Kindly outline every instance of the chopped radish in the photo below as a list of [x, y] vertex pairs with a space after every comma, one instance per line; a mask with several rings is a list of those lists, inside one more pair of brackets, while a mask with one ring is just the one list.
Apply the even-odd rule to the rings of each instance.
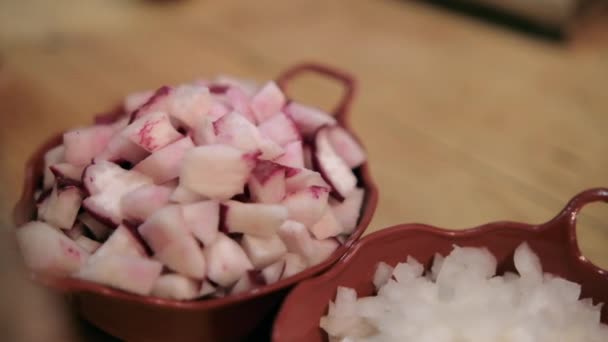
[[242, 114], [246, 119], [252, 123], [255, 123], [255, 119], [252, 111], [249, 105], [250, 99], [248, 95], [239, 87], [230, 87], [226, 93], [226, 97], [229, 103], [232, 107], [236, 111]]
[[285, 263], [284, 269], [282, 274], [281, 279], [287, 278], [300, 272], [306, 269], [307, 265], [303, 257], [298, 254], [291, 253], [287, 253], [283, 258]]
[[187, 229], [205, 246], [211, 245], [217, 237], [219, 229], [220, 214], [219, 203], [212, 200], [183, 205], [182, 210], [184, 221]]
[[307, 260], [311, 257], [314, 252], [314, 240], [309, 231], [303, 224], [295, 221], [291, 221], [287, 220], [279, 229], [278, 233], [285, 245], [289, 253], [297, 254]]
[[264, 268], [261, 272], [263, 279], [264, 277], [265, 284], [271, 284], [276, 282], [281, 278], [284, 271], [286, 263], [285, 259], [281, 259]]
[[163, 208], [152, 215], [138, 229], [139, 232], [152, 249], [156, 258], [172, 269], [180, 273], [193, 278], [200, 279], [204, 278], [206, 265], [204, 257], [200, 247], [194, 238], [186, 228], [181, 206], [177, 205], [172, 205]]
[[205, 280], [201, 284], [198, 296], [200, 297], [204, 297], [208, 296], [212, 294], [216, 291], [216, 289], [210, 282]]
[[162, 86], [153, 93], [147, 100], [147, 101], [131, 113], [130, 122], [133, 122], [140, 118], [149, 114], [153, 112], [162, 111], [167, 111], [167, 100], [168, 96], [172, 91], [171, 87], [166, 86]]
[[83, 194], [81, 189], [73, 186], [69, 186], [64, 188], [58, 188], [56, 185], [48, 199], [45, 210], [39, 213], [39, 217], [46, 222], [59, 228], [67, 230], [72, 228], [77, 216], [82, 202]]
[[150, 90], [135, 92], [130, 94], [126, 96], [123, 102], [123, 106], [126, 113], [131, 113], [143, 105], [150, 100], [150, 98], [154, 95], [154, 91]]
[[93, 126], [74, 130], [64, 133], [63, 140], [65, 147], [65, 161], [71, 164], [82, 166], [90, 164], [95, 157], [104, 150], [114, 133], [112, 127], [104, 125]]
[[237, 294], [245, 292], [256, 287], [265, 285], [265, 281], [263, 277], [259, 271], [255, 270], [250, 270], [245, 273], [236, 283], [230, 290], [230, 294]]
[[334, 126], [329, 129], [329, 140], [334, 150], [345, 162], [350, 168], [355, 168], [362, 165], [366, 160], [366, 154], [361, 146], [347, 130], [339, 126]]
[[329, 185], [324, 180], [320, 173], [306, 169], [302, 169], [288, 168], [286, 171], [286, 191], [289, 193], [298, 191], [309, 187], [314, 186], [324, 187], [329, 189]]
[[269, 118], [258, 126], [260, 133], [264, 136], [272, 140], [281, 146], [285, 146], [290, 143], [301, 139], [300, 134], [292, 120], [283, 113], [279, 113]]
[[256, 269], [260, 269], [265, 267], [280, 259], [287, 251], [285, 245], [277, 235], [273, 235], [263, 238], [245, 234], [241, 241], [241, 246], [249, 258], [251, 262]]
[[308, 261], [309, 265], [313, 266], [318, 264], [324, 261], [330, 257], [333, 253], [340, 245], [336, 239], [332, 238], [321, 240], [313, 240], [314, 252], [309, 256]]
[[252, 197], [256, 202], [265, 203], [279, 203], [284, 198], [286, 193], [285, 176], [285, 167], [275, 163], [267, 161], [259, 161], [253, 170], [249, 179], [248, 188]]
[[139, 187], [123, 196], [120, 201], [123, 219], [134, 222], [143, 222], [151, 215], [169, 203], [169, 198], [173, 190], [169, 187], [147, 184]]
[[214, 243], [205, 247], [203, 251], [207, 261], [207, 277], [215, 283], [225, 287], [232, 285], [247, 272], [247, 270], [253, 269], [253, 266], [245, 253], [237, 243], [225, 235], [220, 233]]
[[205, 145], [214, 144], [216, 139], [214, 127], [210, 117], [207, 118], [198, 123], [196, 127], [189, 132], [189, 134], [195, 145], [200, 146]]
[[280, 157], [285, 153], [285, 149], [272, 140], [268, 138], [261, 136], [260, 140], [258, 143], [259, 150], [261, 154], [258, 157], [258, 159], [263, 160], [271, 160], [276, 159]]
[[235, 201], [229, 201], [223, 204], [225, 212], [225, 218], [224, 222], [225, 228], [228, 233], [240, 233], [249, 234], [262, 237], [268, 237], [275, 233], [287, 218], [288, 212], [284, 206], [275, 204], [243, 203]]
[[151, 184], [152, 180], [148, 177], [134, 170], [126, 171], [114, 164], [107, 162], [101, 162], [90, 166], [85, 170], [83, 178], [85, 186], [91, 195], [83, 201], [83, 207], [97, 219], [106, 222], [110, 222], [114, 224], [120, 224], [123, 219], [123, 214], [121, 208], [121, 198], [126, 194], [145, 184]]
[[51, 149], [44, 154], [44, 159], [43, 189], [51, 189], [55, 181], [54, 175], [50, 169], [51, 166], [65, 161], [65, 145], [60, 145]]
[[133, 164], [136, 164], [148, 156], [149, 152], [133, 142], [128, 138], [120, 134], [115, 134], [111, 139], [103, 151], [94, 158], [95, 162], [102, 161], [116, 161], [125, 160]]
[[280, 111], [284, 106], [286, 100], [285, 96], [275, 83], [271, 81], [264, 85], [253, 97], [250, 103], [251, 108], [258, 123], [261, 123], [272, 116], [280, 112]]
[[211, 122], [214, 122], [218, 120], [227, 114], [231, 112], [231, 109], [226, 105], [222, 103], [216, 102], [211, 107], [208, 114], [208, 117]]
[[142, 295], [149, 295], [162, 270], [162, 264], [153, 260], [141, 257], [133, 256], [110, 255], [103, 258], [96, 258], [87, 263], [79, 272], [75, 274], [75, 277], [109, 286], [126, 291]]
[[330, 198], [330, 203], [331, 209], [343, 228], [343, 232], [341, 233], [349, 234], [353, 232], [357, 225], [363, 203], [365, 192], [363, 188], [357, 188], [347, 196], [343, 202], [340, 202]]
[[331, 210], [326, 210], [324, 215], [313, 225], [309, 229], [313, 235], [316, 239], [320, 240], [336, 236], [343, 232], [343, 228], [339, 221], [336, 218]]
[[303, 153], [304, 167], [311, 170], [314, 169], [312, 148], [308, 144], [304, 144], [302, 148], [303, 148]]
[[259, 90], [259, 86], [255, 81], [246, 79], [242, 79], [229, 76], [225, 75], [219, 75], [215, 78], [214, 82], [218, 84], [224, 84], [230, 86], [230, 88], [237, 88], [243, 91], [248, 97], [252, 97]]
[[282, 203], [287, 209], [289, 213], [289, 219], [303, 223], [305, 226], [310, 227], [320, 220], [327, 209], [329, 192], [327, 188], [318, 186], [312, 186], [287, 195]]
[[88, 212], [84, 212], [77, 217], [79, 222], [83, 223], [86, 228], [90, 231], [94, 238], [98, 241], [105, 241], [109, 236], [111, 232], [111, 229], [91, 216]]
[[211, 106], [211, 100], [208, 89], [207, 87], [194, 85], [182, 85], [172, 89], [168, 97], [168, 102], [167, 106], [169, 115], [173, 117], [186, 126], [192, 129], [205, 118]]
[[258, 145], [261, 138], [256, 126], [246, 119], [244, 116], [237, 112], [232, 112], [225, 115], [213, 123], [216, 138], [215, 142], [218, 143], [228, 145], [244, 151], [250, 152], [258, 150]]
[[130, 230], [124, 226], [121, 225], [114, 230], [110, 236], [96, 251], [91, 257], [92, 259], [99, 258], [103, 258], [115, 255], [125, 256], [144, 257], [146, 256], [146, 252], [143, 246]]
[[62, 178], [64, 184], [67, 183], [72, 184], [75, 186], [82, 186], [82, 177], [85, 167], [86, 166], [75, 166], [71, 164], [67, 163], [59, 163], [51, 166], [50, 169], [53, 174], [58, 181]]
[[45, 223], [37, 221], [32, 221], [17, 229], [16, 234], [17, 241], [26, 265], [32, 270], [48, 274], [57, 275], [68, 275], [78, 270], [89, 256], [87, 252], [58, 230], [51, 226]]
[[251, 155], [229, 146], [219, 145], [208, 145], [194, 148], [188, 151], [184, 159], [180, 180], [180, 185], [209, 198], [222, 200], [230, 198], [237, 194], [242, 193], [250, 172], [255, 165], [255, 157]]
[[162, 298], [178, 300], [190, 300], [200, 296], [200, 282], [196, 280], [177, 274], [164, 274], [157, 279], [152, 290], [151, 295]]
[[332, 195], [342, 201], [350, 192], [354, 190], [357, 184], [357, 178], [349, 167], [334, 150], [328, 138], [329, 128], [325, 126], [316, 133], [313, 157], [313, 162], [323, 177], [332, 188]]
[[304, 168], [304, 154], [302, 145], [302, 141], [298, 140], [286, 145], [284, 149], [285, 153], [280, 157], [275, 159], [274, 161], [279, 164], [294, 168]]
[[101, 245], [102, 244], [98, 242], [83, 235], [82, 235], [78, 237], [73, 240], [82, 248], [89, 253], [94, 253]]
[[63, 231], [70, 239], [75, 240], [79, 237], [83, 235], [85, 231], [85, 228], [83, 224], [77, 221], [73, 226], [73, 227], [67, 230], [63, 230]]
[[306, 106], [292, 101], [285, 107], [284, 111], [295, 123], [301, 133], [307, 137], [312, 137], [317, 130], [323, 126], [327, 125], [332, 126], [336, 124], [335, 118], [328, 114], [317, 108]]
[[152, 178], [156, 184], [161, 184], [170, 181], [179, 177], [180, 172], [184, 157], [187, 151], [195, 147], [194, 143], [190, 137], [185, 137], [164, 147], [153, 153], [135, 166], [134, 170], [138, 171]]
[[169, 144], [181, 138], [182, 136], [172, 125], [168, 115], [164, 112], [153, 112], [136, 120], [124, 129], [121, 134], [147, 151], [152, 152], [156, 151]]
[[206, 199], [205, 197], [186, 188], [178, 185], [174, 190], [170, 196], [169, 200], [174, 203], [186, 204], [198, 202], [202, 201]]

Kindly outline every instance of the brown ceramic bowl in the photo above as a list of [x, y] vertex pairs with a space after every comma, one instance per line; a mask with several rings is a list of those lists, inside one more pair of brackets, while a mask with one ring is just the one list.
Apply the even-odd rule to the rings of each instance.
[[[608, 303], [608, 272], [595, 266], [582, 255], [577, 244], [575, 227], [577, 215], [583, 206], [591, 202], [600, 201], [608, 202], [608, 189], [592, 189], [581, 193], [572, 199], [562, 211], [552, 221], [539, 225], [510, 222], [497, 222], [462, 231], [446, 230], [420, 224], [409, 224], [396, 226], [369, 235], [357, 242], [352, 247], [331, 270], [320, 276], [301, 283], [292, 290], [285, 300], [274, 325], [273, 342], [319, 342], [328, 340], [327, 336], [319, 327], [319, 319], [326, 314], [329, 301], [334, 299], [338, 285], [355, 288], [359, 296], [367, 296], [375, 294], [372, 279], [377, 263], [383, 261], [394, 266], [410, 255], [426, 265], [430, 265], [434, 254], [438, 252], [445, 255], [451, 251], [453, 244], [464, 246], [485, 246], [496, 256], [499, 263], [498, 272], [514, 270], [512, 259], [515, 248], [524, 241], [528, 242], [532, 248], [540, 257], [544, 272], [552, 273], [578, 283], [582, 285], [582, 296], [593, 298], [595, 302]], [[608, 323], [608, 306], [604, 305], [602, 312], [602, 322]]]
[[[251, 332], [260, 330], [260, 324], [264, 321], [269, 321], [276, 312], [286, 293], [297, 283], [325, 271], [339, 259], [361, 235], [369, 224], [376, 207], [378, 198], [378, 191], [370, 175], [368, 163], [356, 170], [360, 185], [366, 189], [366, 196], [358, 226], [354, 232], [342, 246], [335, 251], [329, 259], [294, 276], [270, 285], [258, 288], [248, 292], [219, 299], [182, 302], [135, 295], [94, 283], [72, 278], [54, 278], [32, 274], [35, 280], [51, 288], [68, 294], [75, 309], [83, 318], [110, 334], [125, 340], [134, 341], [231, 341], [251, 339]], [[61, 143], [61, 134], [50, 139], [37, 150], [26, 165], [24, 190], [21, 197], [14, 210], [14, 221], [18, 226], [35, 217], [34, 193], [41, 181], [43, 165], [43, 157], [46, 151]], [[350, 129], [347, 118], [349, 107], [355, 94], [355, 82], [351, 77], [341, 71], [315, 64], [303, 64], [290, 69], [278, 78], [277, 83], [285, 89], [292, 78], [306, 72], [314, 72], [342, 83], [344, 87], [344, 95], [334, 112], [340, 124]], [[117, 108], [111, 112], [97, 117], [95, 122], [112, 122], [122, 115], [122, 108]]]

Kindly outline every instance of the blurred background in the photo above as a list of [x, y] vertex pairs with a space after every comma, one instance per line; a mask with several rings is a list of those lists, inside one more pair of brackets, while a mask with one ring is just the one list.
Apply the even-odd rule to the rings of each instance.
[[[538, 223], [548, 220], [560, 210], [569, 198], [586, 188], [608, 185], [608, 13], [606, 1], [560, 0], [445, 0], [423, 1], [387, 0], [216, 1], [72, 0], [2, 0], [0, 6], [0, 179], [3, 192], [0, 200], [1, 248], [0, 331], [6, 341], [71, 341], [81, 334], [85, 340], [111, 340], [64, 314], [56, 298], [36, 289], [23, 277], [9, 232], [12, 227], [10, 210], [20, 194], [25, 161], [37, 146], [52, 134], [91, 122], [93, 115], [113, 107], [126, 93], [223, 73], [260, 80], [271, 79], [298, 62], [315, 61], [332, 65], [354, 74], [361, 88], [350, 113], [353, 127], [369, 151], [373, 175], [380, 188], [380, 204], [368, 232], [400, 223], [421, 222], [458, 230], [498, 219]], [[608, 269], [608, 207], [596, 205], [586, 208], [578, 230], [582, 250], [588, 258]], [[341, 92], [337, 85], [312, 77], [302, 79], [289, 91], [293, 97], [330, 109]]]

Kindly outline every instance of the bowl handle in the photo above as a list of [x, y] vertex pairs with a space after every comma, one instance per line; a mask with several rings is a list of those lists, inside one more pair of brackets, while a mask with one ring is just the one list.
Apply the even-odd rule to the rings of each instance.
[[558, 216], [550, 222], [560, 223], [555, 226], [565, 226], [567, 230], [569, 245], [571, 249], [575, 252], [579, 259], [584, 259], [577, 242], [576, 229], [576, 225], [577, 217], [584, 206], [590, 203], [597, 202], [604, 202], [608, 203], [608, 188], [592, 188], [582, 192], [573, 197]]
[[285, 92], [287, 92], [288, 86], [292, 79], [305, 73], [310, 72], [318, 74], [341, 83], [343, 87], [343, 93], [341, 98], [333, 111], [334, 116], [340, 121], [344, 122], [345, 116], [349, 111], [352, 102], [356, 94], [356, 89], [357, 85], [355, 79], [348, 73], [332, 67], [316, 63], [311, 62], [309, 63], [302, 63], [294, 66], [283, 72], [276, 80], [280, 88]]

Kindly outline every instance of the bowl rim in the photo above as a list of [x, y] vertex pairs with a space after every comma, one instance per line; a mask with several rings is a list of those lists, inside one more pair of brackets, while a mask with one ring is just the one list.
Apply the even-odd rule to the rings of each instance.
[[[182, 301], [145, 296], [130, 293], [104, 285], [70, 277], [57, 277], [29, 271], [30, 278], [43, 285], [60, 292], [67, 294], [91, 293], [140, 304], [170, 309], [189, 310], [213, 309], [232, 305], [262, 297], [281, 290], [285, 290], [303, 280], [314, 276], [326, 271], [339, 261], [342, 255], [348, 252], [354, 242], [358, 240], [369, 225], [377, 207], [379, 191], [372, 177], [369, 163], [367, 160], [360, 168], [360, 180], [365, 190], [365, 200], [357, 226], [353, 232], [328, 259], [297, 274], [269, 285], [265, 285], [245, 292], [218, 298], [199, 299], [191, 301]], [[344, 90], [342, 96], [333, 112], [338, 124], [345, 128], [357, 141], [362, 142], [350, 125], [349, 115], [351, 105], [356, 95], [357, 84], [354, 78], [346, 72], [331, 66], [324, 65], [314, 62], [308, 62], [295, 65], [279, 75], [276, 82], [287, 95], [287, 88], [292, 79], [306, 73], [315, 73], [319, 75], [341, 83]], [[17, 227], [32, 219], [34, 203], [33, 197], [37, 187], [38, 171], [45, 152], [58, 145], [62, 142], [62, 132], [48, 138], [48, 139], [38, 147], [26, 163], [21, 197], [15, 205], [13, 211], [13, 221]], [[98, 124], [114, 122], [124, 114], [123, 106], [119, 104], [109, 112], [95, 116], [94, 122]]]
[[603, 278], [608, 284], [608, 271], [596, 265], [583, 255], [577, 242], [576, 229], [577, 218], [582, 208], [589, 203], [598, 202], [608, 202], [608, 188], [592, 188], [581, 192], [573, 197], [557, 215], [545, 223], [537, 224], [530, 224], [512, 221], [496, 221], [461, 230], [452, 230], [421, 223], [398, 224], [372, 233], [355, 242], [352, 246], [331, 269], [319, 276], [302, 281], [287, 295], [277, 315], [273, 328], [272, 341], [281, 341], [281, 327], [285, 325], [288, 318], [288, 312], [294, 308], [298, 298], [305, 294], [315, 290], [318, 286], [338, 277], [346, 268], [351, 267], [352, 260], [359, 254], [372, 246], [381, 244], [388, 239], [393, 239], [396, 235], [418, 233], [429, 234], [444, 238], [463, 238], [477, 236], [507, 229], [535, 233], [545, 232], [551, 230], [564, 234], [567, 239], [567, 247], [579, 266]]

